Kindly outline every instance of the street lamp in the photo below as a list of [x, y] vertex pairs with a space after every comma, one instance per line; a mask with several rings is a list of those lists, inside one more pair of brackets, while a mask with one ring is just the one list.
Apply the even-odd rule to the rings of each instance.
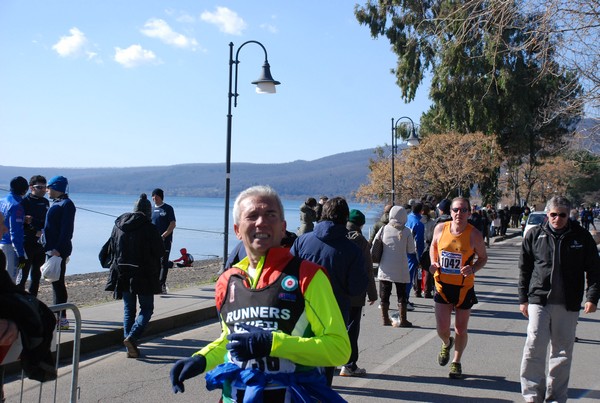
[[[245, 42], [237, 48], [234, 60], [233, 55], [233, 49], [234, 45], [231, 41], [229, 44], [230, 49], [229, 54], [229, 75], [228, 98], [227, 131], [225, 193], [224, 228], [223, 270], [226, 269], [225, 264], [228, 257], [229, 211], [230, 185], [231, 149], [232, 117], [232, 98], [233, 100], [233, 106], [237, 107], [237, 92], [239, 55], [240, 51], [246, 44], [253, 43], [259, 45], [264, 51], [265, 58], [260, 77], [251, 83], [257, 86], [256, 93], [276, 93], [276, 86], [281, 83], [273, 79], [268, 61], [267, 52], [264, 46], [258, 41], [251, 40]], [[232, 92], [233, 76], [233, 67], [235, 64], [235, 84]]]
[[416, 133], [415, 125], [412, 119], [406, 116], [404, 116], [395, 120], [392, 117], [392, 145], [391, 180], [392, 187], [391, 190], [391, 204], [395, 206], [395, 155], [397, 148], [397, 126], [401, 119], [407, 119], [410, 121], [412, 128], [411, 133], [406, 140], [407, 146], [415, 146], [419, 144], [419, 139]]

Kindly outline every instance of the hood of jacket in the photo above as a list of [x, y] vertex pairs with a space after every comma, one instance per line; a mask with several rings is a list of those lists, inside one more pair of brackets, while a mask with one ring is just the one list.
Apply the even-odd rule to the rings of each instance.
[[333, 240], [341, 238], [345, 238], [348, 232], [345, 225], [340, 224], [336, 224], [331, 221], [321, 221], [316, 224], [313, 231], [316, 237], [324, 242]]
[[149, 222], [149, 220], [144, 213], [138, 212], [132, 212], [130, 213], [125, 213], [118, 217], [115, 221], [115, 226], [124, 232], [130, 232], [138, 230], [141, 227]]
[[401, 228], [405, 226], [407, 219], [407, 210], [400, 206], [393, 206], [389, 214], [389, 224], [397, 228]]

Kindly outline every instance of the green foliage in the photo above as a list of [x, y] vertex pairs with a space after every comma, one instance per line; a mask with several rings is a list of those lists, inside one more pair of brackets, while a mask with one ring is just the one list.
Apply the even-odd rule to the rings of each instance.
[[573, 169], [578, 171], [579, 173], [574, 179], [570, 181], [567, 191], [572, 200], [576, 204], [594, 202], [598, 200], [600, 185], [600, 156], [596, 155], [584, 150], [581, 150], [569, 153], [567, 157], [573, 162]]
[[[393, 51], [399, 58], [393, 71], [405, 102], [412, 101], [427, 72], [432, 76], [430, 94], [433, 105], [421, 118], [421, 133], [425, 135], [453, 131], [460, 133], [480, 132], [497, 135], [499, 143], [508, 154], [527, 156], [534, 161], [541, 151], [562, 146], [561, 138], [573, 130], [578, 120], [577, 113], [567, 115], [560, 112], [560, 105], [582, 94], [576, 76], [563, 70], [557, 63], [548, 63], [541, 67], [538, 47], [531, 45], [538, 19], [517, 10], [517, 3], [508, 8], [514, 23], [491, 24], [486, 18], [494, 18], [484, 10], [490, 3], [475, 1], [444, 1], [379, 0], [355, 7], [355, 16], [360, 23], [368, 26], [373, 37], [385, 36], [390, 42]], [[544, 51], [544, 60], [554, 58], [554, 49], [551, 43]]]

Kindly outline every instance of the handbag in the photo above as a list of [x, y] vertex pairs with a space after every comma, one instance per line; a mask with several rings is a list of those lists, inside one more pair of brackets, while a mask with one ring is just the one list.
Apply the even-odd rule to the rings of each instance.
[[61, 266], [62, 258], [59, 256], [51, 256], [41, 267], [42, 272], [42, 276], [48, 281], [53, 282], [60, 280], [61, 270]]
[[371, 255], [373, 263], [380, 263], [383, 252], [383, 243], [382, 238], [384, 227], [382, 227], [379, 231], [374, 240], [373, 239], [373, 244], [371, 248]]

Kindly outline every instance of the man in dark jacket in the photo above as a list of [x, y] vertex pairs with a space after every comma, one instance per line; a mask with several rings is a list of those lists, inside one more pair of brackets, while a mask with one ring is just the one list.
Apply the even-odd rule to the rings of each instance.
[[[349, 325], [350, 305], [350, 298], [361, 294], [367, 289], [368, 277], [364, 269], [364, 261], [361, 249], [347, 238], [346, 223], [349, 217], [349, 208], [346, 201], [340, 197], [335, 197], [325, 202], [320, 222], [316, 224], [314, 230], [297, 238], [290, 250], [291, 254], [315, 263], [325, 268], [330, 278], [334, 294], [339, 306], [346, 325]], [[326, 374], [330, 385], [333, 378], [333, 368], [327, 367]]]
[[[154, 295], [162, 292], [159, 280], [159, 274], [161, 267], [161, 258], [164, 254], [164, 245], [161, 237], [157, 229], [150, 220], [152, 212], [150, 202], [145, 194], [141, 194], [140, 199], [134, 204], [134, 213], [124, 213], [116, 219], [109, 243], [108, 250], [102, 252], [112, 254], [111, 259], [104, 259], [101, 252], [101, 261], [112, 260], [110, 275], [106, 290], [113, 291], [116, 298], [122, 298], [124, 303], [124, 339], [123, 343], [127, 349], [127, 358], [138, 358], [140, 354], [138, 347], [138, 341], [150, 320], [153, 313], [154, 303]], [[139, 299], [140, 311], [136, 319], [136, 305]]]
[[[521, 366], [521, 388], [524, 399], [529, 402], [548, 401], [566, 402], [576, 326], [587, 280], [587, 288], [584, 313], [595, 313], [600, 295], [600, 260], [595, 242], [589, 232], [568, 222], [571, 203], [564, 197], [555, 196], [548, 203], [546, 208], [548, 221], [529, 231], [523, 241], [519, 265], [520, 274], [518, 287], [520, 308], [521, 313], [529, 319], [526, 339]], [[545, 373], [547, 347], [550, 342], [551, 347], [547, 377]]]
[[49, 201], [45, 197], [47, 186], [47, 182], [45, 177], [40, 175], [33, 175], [29, 182], [29, 193], [23, 198], [22, 204], [24, 211], [24, 246], [29, 262], [23, 269], [19, 285], [24, 290], [28, 275], [31, 274], [31, 281], [28, 289], [30, 294], [37, 296], [41, 277], [41, 267], [45, 261], [44, 247], [40, 242], [40, 238], [44, 227], [45, 219], [49, 206]]
[[364, 263], [364, 270], [368, 277], [368, 286], [366, 291], [357, 296], [351, 297], [351, 304], [348, 331], [352, 352], [348, 363], [340, 369], [340, 376], [362, 376], [366, 374], [366, 369], [358, 367], [357, 362], [359, 354], [358, 343], [362, 313], [367, 296], [370, 306], [377, 300], [377, 290], [375, 284], [373, 270], [373, 263], [371, 258], [370, 247], [369, 243], [363, 235], [361, 230], [366, 220], [364, 215], [361, 211], [353, 209], [350, 212], [348, 221], [346, 227], [348, 231], [347, 237], [361, 249], [363, 253]]
[[[47, 191], [49, 198], [53, 200], [47, 213], [43, 231], [44, 247], [45, 252], [48, 257], [57, 256], [61, 258], [61, 271], [60, 278], [52, 283], [54, 297], [53, 298], [53, 304], [67, 303], [68, 299], [68, 295], [65, 283], [66, 264], [73, 248], [72, 241], [76, 208], [73, 202], [69, 197], [68, 192], [68, 181], [66, 177], [62, 176], [55, 176], [49, 180], [47, 187]], [[61, 311], [58, 325], [61, 330], [69, 330], [69, 323], [66, 317], [66, 311]]]

